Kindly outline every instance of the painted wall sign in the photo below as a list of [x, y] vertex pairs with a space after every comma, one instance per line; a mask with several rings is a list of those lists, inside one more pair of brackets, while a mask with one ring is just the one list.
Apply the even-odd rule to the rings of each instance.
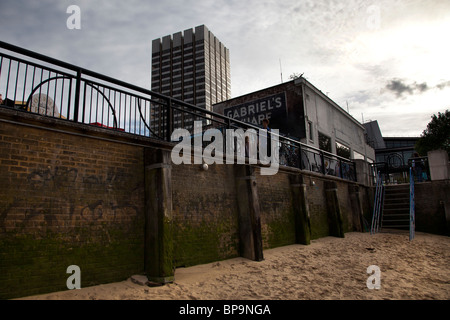
[[264, 118], [270, 119], [278, 117], [286, 117], [287, 113], [286, 101], [286, 97], [285, 92], [269, 96], [256, 100], [235, 106], [224, 108], [224, 115], [241, 121], [251, 123], [255, 125], [261, 125]]

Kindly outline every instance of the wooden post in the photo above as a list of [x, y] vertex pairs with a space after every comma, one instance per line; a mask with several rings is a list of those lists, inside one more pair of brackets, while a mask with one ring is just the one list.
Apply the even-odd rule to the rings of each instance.
[[330, 235], [332, 236], [344, 238], [344, 234], [343, 221], [338, 199], [337, 192], [337, 182], [327, 181], [325, 183], [325, 191], [327, 208], [329, 225]]
[[359, 232], [364, 232], [363, 213], [363, 207], [361, 199], [360, 190], [359, 186], [355, 185], [350, 185], [348, 186], [351, 205], [352, 215], [353, 230]]
[[309, 245], [310, 243], [311, 235], [310, 218], [309, 207], [307, 197], [307, 186], [304, 182], [303, 176], [299, 175], [289, 175], [292, 195], [294, 215], [296, 243], [300, 244]]
[[235, 165], [235, 175], [239, 214], [239, 233], [240, 255], [245, 258], [256, 261], [263, 261], [263, 250], [261, 230], [260, 213], [259, 201], [257, 191], [256, 176], [255, 178], [254, 168], [247, 165]]
[[173, 282], [174, 277], [173, 256], [173, 227], [172, 204], [171, 165], [170, 151], [147, 148], [144, 151], [145, 178], [145, 271], [149, 280], [158, 283], [164, 283]]

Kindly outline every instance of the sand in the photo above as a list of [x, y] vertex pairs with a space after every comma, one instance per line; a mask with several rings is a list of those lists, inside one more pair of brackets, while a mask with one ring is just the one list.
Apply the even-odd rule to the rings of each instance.
[[[410, 242], [407, 234], [391, 234], [383, 233], [372, 235], [365, 233], [347, 233], [344, 238], [327, 237], [311, 241], [311, 245], [292, 245], [264, 251], [264, 261], [258, 262], [238, 258], [185, 268], [176, 269], [174, 283], [158, 287], [151, 287], [134, 283], [130, 279], [120, 282], [23, 298], [23, 299], [50, 300], [118, 300], [181, 300], [191, 299], [208, 300], [245, 300], [249, 299], [282, 300], [360, 300], [386, 299], [391, 300], [405, 299], [426, 300], [433, 299], [446, 300], [450, 299], [450, 237], [440, 236], [417, 232], [414, 240]], [[368, 289], [367, 284], [368, 277], [367, 268], [373, 264], [380, 268], [380, 289]]]

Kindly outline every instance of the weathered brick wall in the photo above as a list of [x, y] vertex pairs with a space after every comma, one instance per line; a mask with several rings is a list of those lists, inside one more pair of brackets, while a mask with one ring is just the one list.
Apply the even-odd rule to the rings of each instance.
[[257, 177], [257, 184], [261, 215], [261, 230], [264, 249], [272, 248], [295, 243], [295, 231], [294, 214], [292, 204], [292, 197], [289, 178], [288, 174], [281, 172], [272, 176], [261, 176], [258, 171]]
[[353, 231], [354, 227], [353, 213], [352, 206], [350, 200], [350, 196], [348, 188], [348, 183], [344, 182], [337, 182], [337, 192], [342, 218], [344, 231], [346, 232]]
[[186, 266], [210, 262], [239, 256], [238, 215], [238, 207], [237, 207], [233, 165], [211, 165], [207, 171], [202, 170], [200, 165], [172, 165], [172, 196], [174, 223], [174, 252], [175, 266]]
[[[343, 225], [344, 232], [350, 232], [358, 230], [357, 224], [360, 224], [359, 217], [355, 211], [354, 205], [351, 202], [351, 196], [349, 190], [349, 186], [355, 185], [354, 183], [337, 179], [323, 177], [316, 174], [304, 172], [304, 179], [307, 186], [307, 196], [310, 213], [311, 235], [311, 239], [316, 239], [330, 235], [329, 224], [329, 216], [327, 210], [326, 199], [326, 182], [331, 180], [337, 182], [337, 194]], [[366, 187], [359, 186], [359, 195], [364, 215], [371, 210], [370, 201]]]
[[70, 275], [65, 273], [68, 265], [78, 265], [81, 270], [81, 287], [125, 279], [132, 274], [143, 271], [143, 239], [144, 235], [143, 220], [143, 157], [142, 148], [90, 138], [8, 123], [0, 121], [0, 299], [66, 289], [66, 280]]
[[311, 234], [311, 239], [316, 239], [322, 237], [328, 236], [329, 234], [328, 216], [326, 202], [324, 180], [318, 178], [314, 176], [309, 176], [306, 178], [307, 186], [307, 194], [309, 205], [310, 212]]
[[[156, 142], [119, 133], [108, 133], [104, 130], [89, 128], [62, 121], [37, 116], [12, 114], [0, 122], [0, 248], [0, 298], [10, 298], [66, 289], [67, 270], [68, 265], [78, 265], [81, 269], [81, 287], [122, 280], [136, 273], [143, 273], [145, 268], [145, 203], [144, 146], [158, 148]], [[172, 165], [173, 265], [177, 267], [205, 263], [240, 256], [239, 209], [236, 191], [236, 173], [232, 165], [212, 165], [204, 172], [199, 165]], [[261, 176], [256, 169], [256, 183], [260, 209], [262, 244], [266, 249], [295, 243], [295, 221], [290, 176], [298, 171], [281, 169], [275, 176]], [[325, 190], [326, 177], [305, 173], [306, 192], [310, 211], [312, 239], [330, 235]], [[338, 187], [338, 197], [346, 231], [352, 231], [351, 212], [348, 190], [349, 182], [336, 180]], [[23, 125], [16, 122], [26, 120]]]

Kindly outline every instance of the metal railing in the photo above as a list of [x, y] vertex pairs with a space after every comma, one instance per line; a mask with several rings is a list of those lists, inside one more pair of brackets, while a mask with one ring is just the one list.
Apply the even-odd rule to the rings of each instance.
[[415, 190], [415, 185], [413, 173], [413, 169], [411, 167], [410, 169], [410, 174], [409, 172], [410, 178], [410, 222], [409, 239], [410, 241], [414, 239], [415, 233], [415, 193], [414, 188]]
[[410, 173], [410, 178], [415, 179], [416, 182], [424, 182], [430, 180], [430, 170], [429, 168], [428, 157], [413, 157], [408, 160], [408, 166], [412, 175]]
[[384, 193], [384, 188], [382, 174], [379, 170], [377, 176], [375, 192], [373, 211], [371, 227], [371, 234], [373, 234], [379, 232], [380, 228], [381, 220], [381, 216], [383, 207]]
[[[192, 131], [195, 121], [202, 121], [205, 127], [228, 129], [259, 130], [260, 128], [164, 95], [55, 59], [0, 41], [0, 91], [3, 101], [2, 105], [22, 111], [65, 120], [162, 140], [170, 142], [172, 133], [175, 129], [182, 128]], [[356, 167], [353, 161], [302, 143], [297, 140], [278, 134], [279, 164], [334, 176], [349, 180], [356, 181]]]

